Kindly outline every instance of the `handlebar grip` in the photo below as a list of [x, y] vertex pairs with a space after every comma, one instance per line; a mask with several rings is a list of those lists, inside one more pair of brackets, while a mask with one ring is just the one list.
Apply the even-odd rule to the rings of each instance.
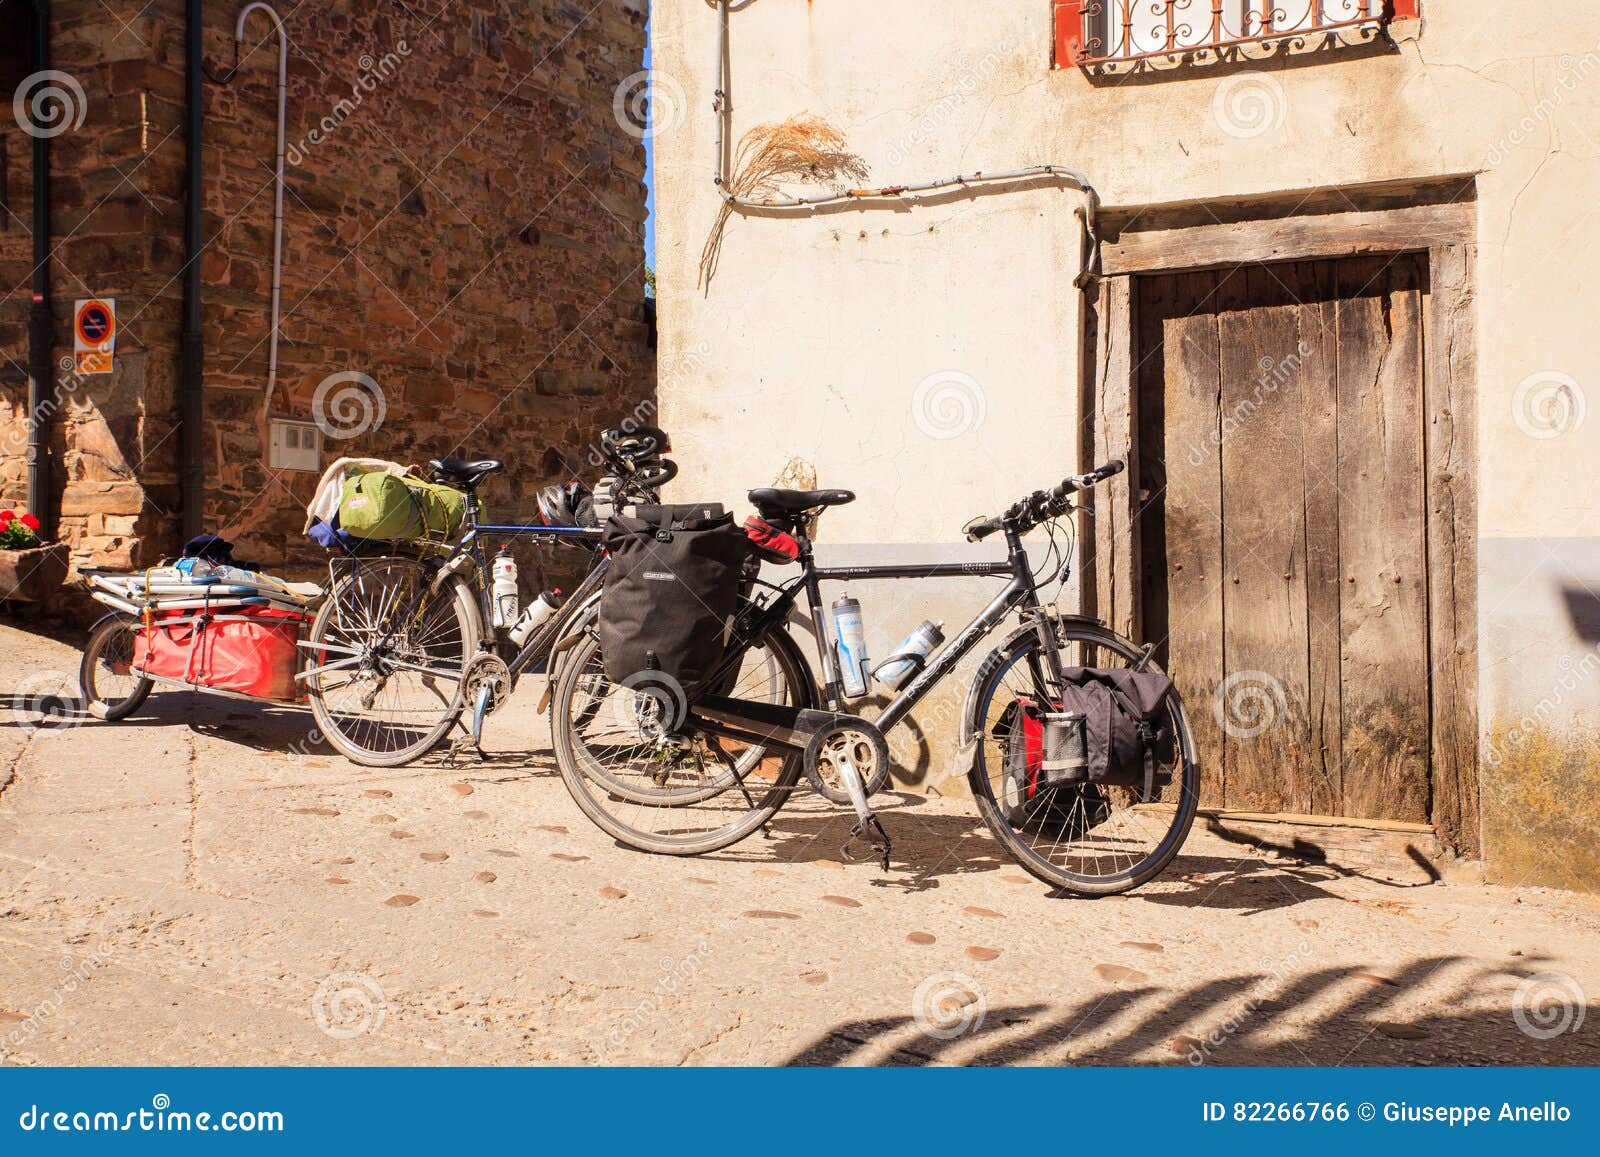
[[963, 531], [967, 541], [976, 543], [1002, 529], [1003, 524], [1001, 518], [988, 518], [986, 519], [975, 519], [967, 524]]
[[1116, 459], [1108, 462], [1088, 473], [1068, 478], [1050, 492], [1052, 499], [1059, 501], [1074, 493], [1091, 487], [1122, 472], [1126, 467], [1126, 460]]

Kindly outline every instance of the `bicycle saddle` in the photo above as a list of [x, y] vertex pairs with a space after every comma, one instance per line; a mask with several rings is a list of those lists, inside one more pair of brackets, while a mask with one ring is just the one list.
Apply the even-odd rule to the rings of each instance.
[[752, 490], [748, 494], [748, 499], [762, 514], [795, 515], [814, 508], [847, 504], [855, 500], [855, 495], [852, 491], [836, 489], [807, 491], [765, 488]]
[[490, 459], [471, 461], [455, 457], [442, 457], [430, 460], [429, 465], [431, 471], [442, 481], [468, 487], [476, 486], [487, 475], [503, 470], [505, 465], [501, 460]]

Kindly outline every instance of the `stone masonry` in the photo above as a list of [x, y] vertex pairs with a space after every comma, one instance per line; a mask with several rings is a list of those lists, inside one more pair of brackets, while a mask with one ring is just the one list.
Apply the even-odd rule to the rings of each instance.
[[[324, 425], [324, 462], [345, 453], [416, 461], [447, 452], [507, 458], [511, 468], [485, 492], [499, 515], [525, 515], [540, 484], [593, 472], [586, 460], [595, 431], [653, 403], [654, 359], [643, 288], [644, 154], [624, 83], [642, 67], [645, 0], [604, 0], [596, 6], [539, 0], [347, 1], [280, 6], [290, 44], [280, 367], [270, 414]], [[184, 218], [184, 8], [180, 0], [57, 0], [50, 62], [83, 87], [84, 123], [52, 140], [55, 337], [52, 433], [61, 530], [77, 565], [146, 566], [174, 547], [178, 530], [177, 427]], [[313, 559], [317, 549], [299, 534], [315, 474], [268, 469], [267, 397], [277, 46], [269, 18], [253, 15], [233, 76], [235, 4], [207, 4], [203, 242], [207, 526], [237, 541], [243, 555], [277, 567]], [[32, 138], [10, 126], [4, 135], [5, 227], [0, 234], [0, 504], [24, 505]], [[120, 330], [114, 374], [82, 378], [70, 374], [73, 299], [115, 296]], [[6, 77], [27, 73], [25, 46], [6, 44]], [[332, 374], [363, 375], [352, 394], [318, 386]]]

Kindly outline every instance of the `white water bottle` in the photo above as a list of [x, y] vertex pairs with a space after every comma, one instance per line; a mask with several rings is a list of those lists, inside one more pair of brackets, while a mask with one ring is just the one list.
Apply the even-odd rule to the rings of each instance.
[[492, 561], [493, 626], [500, 629], [508, 628], [517, 622], [519, 601], [518, 568], [507, 547], [502, 546]]
[[874, 673], [875, 678], [886, 687], [897, 690], [916, 673], [923, 669], [924, 664], [916, 660], [926, 660], [944, 640], [941, 623], [926, 620], [907, 636], [891, 654], [891, 659], [878, 668]]
[[869, 663], [867, 656], [861, 607], [857, 600], [844, 595], [833, 604], [832, 611], [834, 632], [844, 694], [852, 699], [866, 694]]
[[532, 633], [551, 618], [559, 608], [561, 603], [561, 591], [558, 589], [552, 592], [543, 592], [526, 607], [509, 633], [509, 637], [518, 646], [524, 645]]

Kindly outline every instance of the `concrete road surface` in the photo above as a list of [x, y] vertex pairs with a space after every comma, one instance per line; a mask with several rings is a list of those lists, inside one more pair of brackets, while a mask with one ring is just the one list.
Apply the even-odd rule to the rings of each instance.
[[1457, 882], [1406, 887], [1306, 864], [1198, 831], [1165, 878], [1133, 895], [1095, 902], [1060, 898], [1000, 856], [967, 801], [896, 799], [884, 816], [897, 841], [894, 870], [840, 862], [846, 815], [809, 795], [777, 818], [772, 833], [706, 859], [657, 858], [619, 848], [577, 812], [554, 769], [532, 679], [489, 725], [490, 763], [452, 770], [436, 761], [392, 772], [363, 770], [306, 741], [308, 713], [160, 691], [132, 721], [38, 730], [27, 713], [4, 709], [13, 692], [76, 679], [76, 647], [0, 624], [0, 1060], [14, 1064], [644, 1063], [649, 1064], [1600, 1064], [1600, 1013], [1585, 1016], [1585, 994], [1600, 994], [1600, 905], [1593, 896]]

